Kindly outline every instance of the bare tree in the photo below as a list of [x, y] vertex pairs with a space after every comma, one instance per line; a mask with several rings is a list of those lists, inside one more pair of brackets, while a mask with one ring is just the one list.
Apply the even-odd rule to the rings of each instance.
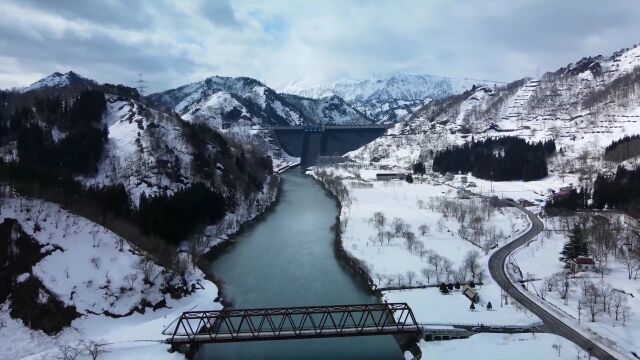
[[624, 250], [622, 250], [622, 254], [621, 258], [623, 263], [624, 263], [628, 273], [628, 279], [631, 280], [633, 275], [637, 272], [638, 267], [640, 267], [640, 263], [635, 255], [628, 249]]
[[423, 224], [419, 226], [418, 229], [420, 232], [421, 236], [425, 236], [428, 232], [429, 234], [429, 226], [425, 224]]
[[381, 233], [384, 228], [386, 224], [386, 216], [381, 212], [379, 211], [374, 213], [372, 218], [373, 220], [374, 225], [378, 230]]
[[143, 275], [143, 281], [145, 284], [152, 285], [155, 278], [156, 271], [154, 262], [147, 256], [142, 256], [138, 261], [135, 268], [141, 271]]
[[415, 279], [416, 273], [413, 271], [407, 271], [406, 273], [406, 277], [409, 284], [409, 286], [411, 286], [414, 279]]
[[410, 253], [411, 253], [414, 247], [416, 240], [416, 236], [414, 235], [416, 234], [411, 231], [403, 231], [402, 235], [406, 242], [406, 247]]
[[597, 315], [601, 313], [603, 309], [601, 305], [601, 292], [599, 288], [595, 284], [588, 282], [585, 288], [585, 292], [583, 295], [581, 302], [585, 304], [589, 313], [591, 317], [591, 321], [595, 323]]
[[[432, 250], [429, 250], [427, 256], [427, 261], [433, 268], [435, 273], [439, 273], [439, 268], [442, 263], [444, 259], [443, 257]], [[436, 280], [439, 281], [439, 279]]]
[[453, 262], [449, 259], [443, 256], [441, 265], [442, 269], [442, 273], [445, 277], [445, 278], [448, 283], [453, 275]]
[[84, 351], [85, 352], [89, 355], [92, 360], [97, 360], [102, 354], [106, 353], [105, 344], [101, 344], [91, 341], [87, 342], [81, 342], [81, 346]]
[[627, 302], [626, 296], [617, 291], [616, 290], [612, 296], [612, 302], [614, 310], [615, 316], [615, 321], [619, 320], [619, 317], [621, 313], [626, 305], [626, 300]]
[[71, 344], [67, 344], [67, 345], [60, 346], [58, 349], [59, 354], [58, 358], [61, 360], [74, 360], [81, 354], [81, 350], [79, 346]]
[[196, 236], [192, 237], [188, 243], [188, 246], [187, 250], [190, 256], [192, 266], [195, 271], [198, 262], [203, 255], [208, 251], [210, 244], [210, 238], [205, 235], [203, 236]]
[[138, 276], [137, 274], [133, 273], [128, 273], [124, 278], [128, 285], [128, 289], [131, 290], [134, 288], [135, 281], [137, 280]]
[[471, 274], [472, 280], [476, 281], [478, 273], [480, 272], [481, 268], [480, 261], [479, 263], [480, 253], [476, 250], [469, 250], [466, 254], [463, 260], [463, 267]]
[[387, 245], [391, 245], [390, 244], [391, 239], [393, 239], [394, 235], [391, 231], [384, 231], [383, 235], [387, 242]]
[[121, 236], [116, 234], [115, 237], [116, 235], [115, 243], [116, 241], [116, 246], [119, 252], [123, 252], [124, 250], [124, 246], [126, 242], [126, 240]]
[[426, 279], [426, 284], [430, 283], [430, 280], [434, 273], [433, 269], [426, 268], [422, 268], [421, 271], [422, 276]]
[[38, 201], [38, 206], [32, 205], [31, 210], [32, 208], [33, 230], [35, 234], [41, 230], [41, 223], [46, 213], [45, 211], [46, 209], [45, 203], [41, 201]]
[[400, 236], [405, 230], [406, 226], [405, 222], [401, 219], [397, 217], [395, 217], [392, 222], [391, 224], [391, 228], [394, 235], [395, 236]]
[[563, 272], [559, 272], [551, 276], [551, 278], [548, 280], [553, 283], [555, 289], [558, 293], [561, 299], [566, 299], [570, 288], [570, 283]]

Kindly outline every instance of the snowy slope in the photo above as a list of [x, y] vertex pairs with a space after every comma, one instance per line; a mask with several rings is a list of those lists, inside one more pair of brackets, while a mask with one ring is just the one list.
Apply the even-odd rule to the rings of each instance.
[[202, 122], [219, 129], [234, 126], [298, 125], [323, 123], [344, 124], [354, 124], [371, 123], [367, 117], [355, 110], [343, 100], [336, 96], [319, 99], [307, 98], [280, 94], [257, 80], [242, 77], [236, 78], [214, 76], [201, 81], [163, 92], [148, 96], [149, 100], [155, 104], [168, 107], [180, 114], [185, 120], [195, 122]]
[[373, 119], [377, 122], [389, 123], [406, 120], [412, 113], [429, 99], [439, 99], [465, 91], [478, 82], [477, 80], [448, 78], [430, 75], [416, 75], [397, 73], [393, 73], [385, 76], [375, 76], [369, 79], [357, 80], [348, 79], [336, 81], [332, 84], [322, 85], [315, 85], [299, 81], [295, 81], [280, 88], [282, 92], [313, 98], [323, 98], [333, 95], [337, 95], [343, 98], [354, 107]]
[[[141, 193], [148, 195], [154, 195], [167, 190], [177, 190], [197, 180], [190, 171], [193, 150], [186, 138], [179, 119], [149, 108], [137, 101], [111, 96], [108, 100], [105, 122], [108, 128], [108, 138], [107, 149], [99, 167], [98, 173], [94, 176], [82, 178], [83, 182], [92, 185], [105, 185], [123, 182], [133, 202], [137, 202]], [[166, 162], [174, 165], [164, 168], [157, 165]]]
[[307, 118], [314, 119], [314, 121], [319, 123], [344, 125], [353, 124], [370, 124], [374, 121], [345, 102], [341, 97], [334, 95], [318, 99], [307, 98], [294, 95], [282, 94], [286, 99], [297, 107]]
[[57, 88], [69, 86], [74, 87], [82, 87], [89, 88], [98, 86], [98, 83], [90, 79], [83, 77], [72, 71], [70, 71], [64, 74], [56, 72], [42, 79], [41, 79], [26, 87], [19, 89], [19, 92], [23, 93], [34, 90], [48, 88]]
[[[16, 219], [24, 231], [46, 248], [56, 249], [40, 261], [28, 272], [19, 276], [19, 281], [25, 281], [30, 277], [37, 277], [49, 291], [66, 304], [75, 306], [80, 316], [55, 337], [48, 336], [42, 332], [29, 329], [18, 319], [12, 319], [7, 312], [11, 302], [0, 305], [0, 320], [5, 325], [0, 328], [0, 338], [4, 339], [0, 359], [19, 359], [33, 354], [35, 359], [56, 357], [58, 346], [83, 340], [109, 344], [107, 357], [117, 353], [119, 359], [137, 359], [136, 348], [143, 347], [157, 358], [175, 358], [167, 352], [168, 345], [135, 342], [141, 340], [160, 340], [165, 337], [161, 333], [181, 312], [199, 305], [208, 309], [220, 309], [221, 305], [212, 301], [217, 297], [217, 288], [213, 283], [204, 279], [204, 274], [198, 269], [191, 266], [185, 254], [184, 260], [187, 264], [185, 278], [195, 291], [191, 296], [175, 299], [162, 291], [163, 284], [173, 281], [168, 270], [150, 262], [148, 270], [152, 278], [150, 282], [145, 282], [145, 273], [141, 264], [145, 263], [145, 254], [109, 230], [84, 218], [72, 214], [54, 204], [35, 200], [16, 198], [6, 198], [2, 205], [0, 222], [7, 218]], [[150, 309], [157, 304], [157, 310]]]
[[[400, 164], [406, 166], [422, 158], [429, 167], [433, 152], [454, 144], [460, 144], [470, 140], [472, 136], [476, 139], [510, 135], [522, 137], [530, 140], [555, 139], [557, 147], [562, 149], [561, 154], [552, 159], [550, 171], [558, 173], [586, 173], [598, 168], [612, 168], [617, 165], [602, 162], [601, 158], [605, 147], [613, 141], [627, 135], [640, 133], [640, 89], [636, 80], [640, 73], [640, 47], [619, 51], [611, 57], [586, 58], [536, 79], [524, 79], [499, 87], [478, 86], [462, 94], [432, 101], [415, 112], [407, 122], [397, 125], [387, 135], [351, 153], [351, 157], [364, 161], [376, 161], [389, 164]], [[579, 155], [589, 161], [577, 161]]]
[[236, 78], [214, 76], [201, 81], [163, 92], [149, 95], [148, 99], [153, 103], [173, 109], [188, 121], [196, 121], [205, 122], [213, 126], [220, 124], [224, 121], [234, 123], [242, 120], [254, 125], [298, 125], [308, 123], [299, 110], [292, 106], [282, 97], [273, 90], [255, 79], [242, 77]]

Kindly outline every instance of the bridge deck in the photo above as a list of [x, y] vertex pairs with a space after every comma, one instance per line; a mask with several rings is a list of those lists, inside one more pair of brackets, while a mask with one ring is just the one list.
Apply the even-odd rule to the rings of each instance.
[[271, 340], [356, 336], [400, 334], [415, 334], [421, 331], [409, 306], [404, 303], [390, 303], [388, 304], [370, 304], [261, 309], [237, 309], [214, 311], [185, 312], [178, 321], [172, 335], [166, 342], [172, 344], [185, 344]]
[[168, 342], [176, 344], [183, 343], [208, 343], [215, 342], [219, 343], [228, 342], [271, 340], [278, 340], [316, 338], [342, 337], [351, 336], [364, 336], [389, 335], [407, 333], [413, 334], [422, 331], [418, 326], [408, 325], [402, 330], [388, 329], [380, 330], [375, 327], [355, 328], [348, 328], [337, 330], [325, 330], [321, 332], [312, 329], [299, 331], [290, 330], [280, 332], [279, 334], [275, 334], [268, 332], [263, 332], [255, 334], [251, 333], [227, 334], [219, 334], [214, 338], [209, 334], [201, 334], [190, 337], [186, 336], [176, 336]]

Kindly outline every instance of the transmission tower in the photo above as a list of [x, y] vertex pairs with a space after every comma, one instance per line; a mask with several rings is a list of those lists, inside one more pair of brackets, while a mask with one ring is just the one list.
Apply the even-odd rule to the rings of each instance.
[[147, 88], [145, 80], [143, 80], [143, 74], [141, 73], [139, 73], [139, 78], [137, 82], [137, 88], [140, 95], [143, 96], [146, 88]]

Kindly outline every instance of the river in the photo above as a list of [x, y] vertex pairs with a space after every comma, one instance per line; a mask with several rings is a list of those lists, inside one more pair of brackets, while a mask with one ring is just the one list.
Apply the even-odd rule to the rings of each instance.
[[[283, 174], [279, 203], [264, 217], [237, 236], [234, 242], [213, 259], [209, 271], [221, 280], [225, 298], [235, 308], [277, 307], [370, 303], [378, 301], [369, 291], [366, 284], [346, 265], [336, 257], [334, 246], [334, 236], [330, 228], [334, 223], [339, 210], [337, 202], [312, 178], [303, 174], [300, 169], [292, 169]], [[402, 353], [392, 336], [372, 336], [344, 338], [267, 341], [206, 345], [198, 353], [195, 359], [255, 359], [333, 359], [337, 360], [344, 359], [403, 359]]]

